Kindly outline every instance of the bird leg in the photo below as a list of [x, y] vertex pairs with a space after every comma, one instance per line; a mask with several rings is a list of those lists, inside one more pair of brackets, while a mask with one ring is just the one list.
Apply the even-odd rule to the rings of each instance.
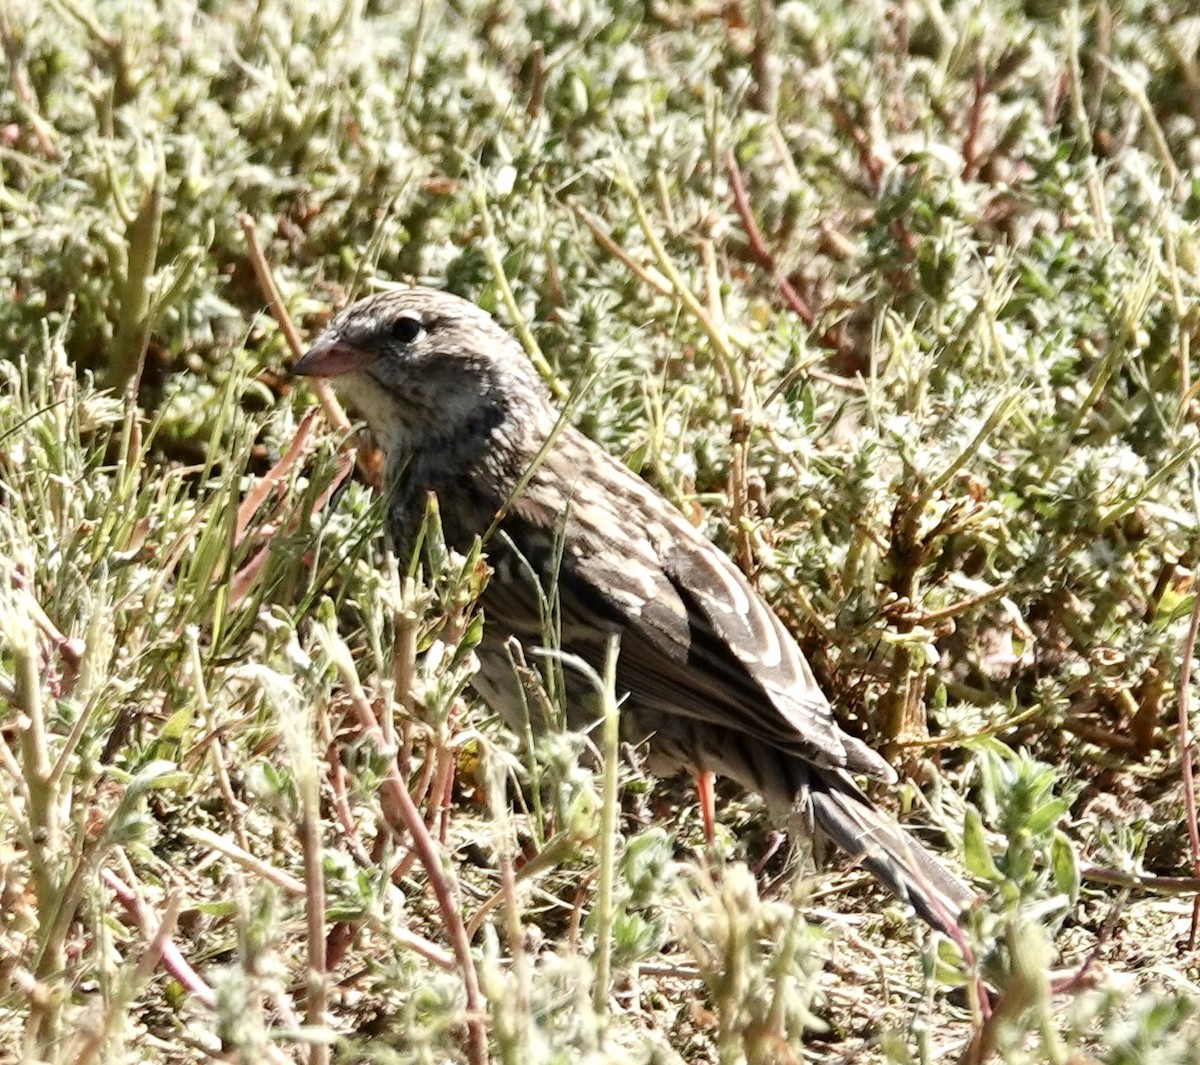
[[715, 822], [715, 773], [710, 770], [698, 770], [695, 777], [698, 802], [702, 819], [706, 844], [711, 847], [714, 838]]

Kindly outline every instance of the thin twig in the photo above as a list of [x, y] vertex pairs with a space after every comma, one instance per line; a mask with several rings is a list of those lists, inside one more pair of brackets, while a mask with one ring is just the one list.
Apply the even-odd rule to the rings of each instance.
[[[1200, 830], [1197, 823], [1197, 806], [1195, 792], [1193, 762], [1193, 751], [1189, 728], [1190, 680], [1198, 633], [1200, 633], [1200, 595], [1195, 595], [1188, 629], [1184, 644], [1179, 679], [1177, 699], [1179, 742], [1183, 782], [1184, 801], [1188, 833], [1190, 855], [1193, 873], [1200, 876]], [[1192, 921], [1189, 936], [1189, 949], [1195, 948], [1200, 912], [1200, 894], [1194, 902]]]
[[[168, 935], [161, 939], [159, 950], [164, 969], [198, 1002], [210, 1009], [216, 1008], [216, 993], [197, 973]], [[149, 940], [159, 939], [164, 925], [156, 922], [154, 915], [140, 897], [135, 887], [123, 880], [110, 870], [101, 871], [102, 878], [133, 922]]]
[[1085, 866], [1079, 871], [1082, 878], [1092, 882], [1141, 891], [1151, 894], [1165, 896], [1200, 895], [1200, 876], [1185, 877], [1179, 876], [1161, 876], [1138, 873], [1129, 873], [1121, 870], [1095, 866]]
[[[326, 896], [318, 761], [313, 743], [314, 723], [306, 718], [292, 722], [290, 730], [292, 762], [300, 803], [300, 813], [298, 830], [303, 856], [305, 891], [306, 967], [304, 1024], [315, 1033], [325, 1027], [329, 995], [329, 978], [326, 954]], [[308, 1059], [309, 1065], [329, 1065], [330, 1049], [329, 1040], [317, 1037], [310, 1042]]]
[[727, 329], [720, 323], [713, 320], [704, 305], [687, 282], [665, 247], [643, 205], [631, 176], [623, 171], [618, 178], [618, 183], [632, 207], [643, 235], [657, 263], [658, 268], [670, 282], [673, 293], [701, 327], [710, 342], [723, 376], [728, 400], [732, 406], [744, 402], [743, 363]]
[[[458, 970], [464, 986], [468, 1040], [468, 1058], [472, 1065], [487, 1065], [487, 1041], [483, 1023], [483, 1005], [469, 940], [458, 903], [438, 849], [399, 772], [394, 750], [387, 759], [387, 771], [382, 783], [386, 810], [391, 809], [399, 815], [402, 825], [389, 825], [393, 830], [406, 829], [413, 842], [413, 847], [424, 868], [458, 964]], [[354, 662], [347, 648], [333, 632], [318, 628], [317, 632], [341, 679], [359, 722], [367, 738], [382, 741], [383, 731], [358, 678]]]
[[254, 482], [238, 507], [234, 535], [234, 545], [238, 546], [243, 542], [251, 519], [276, 485], [305, 452], [312, 434], [316, 411], [313, 407], [303, 416], [284, 455], [261, 477]]
[[96, 1059], [108, 1042], [108, 1038], [121, 1021], [125, 1006], [135, 992], [145, 984], [163, 958], [175, 926], [182, 903], [180, 895], [173, 891], [168, 897], [158, 926], [148, 937], [149, 942], [135, 964], [130, 978], [108, 1002], [102, 1021], [89, 1031], [85, 1029], [81, 1034], [82, 1045], [71, 1056], [72, 1065], [88, 1065]]
[[411, 774], [411, 723], [415, 716], [413, 693], [419, 632], [419, 617], [415, 608], [416, 591], [414, 578], [405, 576], [400, 590], [399, 601], [394, 613], [393, 668], [393, 697], [399, 704], [405, 719], [405, 742], [398, 745], [394, 724], [394, 713], [383, 723], [385, 742], [391, 747], [398, 747], [400, 755], [399, 767], [406, 780]]
[[[111, 347], [111, 358], [107, 371], [109, 384], [116, 392], [129, 388], [136, 394], [140, 382], [161, 292], [155, 292], [154, 276], [160, 248], [165, 194], [165, 162], [162, 149], [156, 145], [151, 154], [153, 163], [143, 170], [140, 202], [136, 213], [128, 220], [125, 231], [126, 251], [124, 276], [120, 279], [118, 320]], [[115, 178], [112, 183], [115, 192], [118, 188]]]
[[[266, 301], [273, 317], [281, 329], [294, 359], [299, 359], [304, 351], [304, 346], [285, 306], [269, 265], [258, 243], [254, 221], [249, 214], [241, 213], [237, 217], [246, 242], [247, 252], [261, 292]], [[331, 425], [340, 431], [349, 432], [351, 424], [328, 383], [318, 378], [311, 378], [308, 383], [316, 395]]]
[[43, 154], [50, 160], [56, 160], [59, 154], [54, 143], [55, 129], [42, 116], [38, 109], [36, 97], [29, 85], [20, 46], [9, 22], [6, 4], [0, 4], [0, 36], [8, 63], [9, 74], [14, 92]]
[[508, 312], [512, 324], [519, 337], [528, 356], [554, 398], [561, 401], [567, 398], [569, 392], [550, 365], [520, 310], [506, 274], [484, 186], [481, 180], [477, 180], [473, 190], [474, 198], [483, 229], [482, 251], [492, 273], [493, 281]]
[[616, 688], [616, 673], [619, 648], [619, 637], [613, 634], [608, 640], [601, 696], [604, 714], [602, 719], [603, 763], [601, 819], [599, 846], [599, 879], [596, 902], [597, 943], [595, 953], [595, 977], [593, 987], [593, 1004], [602, 1032], [607, 1024], [615, 912], [613, 894], [615, 875], [619, 796], [618, 789], [620, 722]]
[[994, 599], [1003, 597], [1012, 591], [1013, 584], [1012, 580], [1007, 580], [985, 591], [928, 612], [918, 612], [916, 619], [919, 624], [926, 626], [952, 618]]
[[273, 884], [293, 896], [302, 897], [307, 892], [304, 883], [291, 875], [260, 859], [216, 833], [199, 827], [191, 826], [182, 829], [182, 834], [195, 842], [219, 852], [249, 871]]
[[[541, 850], [531, 859], [525, 862], [514, 874], [513, 888], [546, 870], [555, 868], [564, 861], [576, 855], [580, 841], [577, 835], [569, 830], [561, 830], [545, 842]], [[496, 906], [506, 901], [504, 886], [485, 901], [467, 923], [468, 937], [473, 941], [485, 918]]]
[[[853, 354], [849, 345], [842, 341], [832, 329], [816, 329], [816, 314], [779, 268], [774, 255], [767, 246], [755, 219], [749, 201], [743, 176], [731, 149], [726, 156], [726, 165], [735, 207], [747, 239], [751, 259], [772, 277], [785, 303], [812, 333], [820, 346], [837, 355], [848, 356]], [[843, 387], [859, 387], [851, 379], [830, 375], [810, 367], [807, 371], [809, 376], [820, 377]], [[778, 392], [778, 387], [772, 397]]]
[[963, 165], [962, 173], [964, 178], [973, 179], [979, 171], [979, 139], [984, 101], [987, 89], [987, 83], [984, 73], [981, 59], [977, 57], [972, 89], [972, 99], [968, 114], [966, 131], [964, 135], [962, 151]]
[[599, 245], [637, 277], [660, 295], [669, 296], [673, 295], [673, 290], [669, 282], [659, 273], [642, 266], [626, 253], [615, 241], [597, 218], [591, 214], [572, 197], [568, 197], [565, 203], [592, 234]]
[[726, 166], [735, 207], [747, 238], [752, 259], [775, 279], [781, 294], [788, 305], [807, 327], [812, 328], [815, 322], [815, 314], [786, 278], [780, 277], [774, 257], [767, 247], [751, 210], [742, 174], [733, 151], [729, 150], [726, 157]]

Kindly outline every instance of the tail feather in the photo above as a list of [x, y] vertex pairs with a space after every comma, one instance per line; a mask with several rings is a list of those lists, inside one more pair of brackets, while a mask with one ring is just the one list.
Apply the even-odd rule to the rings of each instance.
[[684, 765], [694, 772], [713, 770], [762, 795], [773, 816], [784, 822], [791, 813], [800, 812], [810, 834], [814, 827], [850, 856], [856, 859], [895, 895], [911, 904], [922, 919], [955, 938], [957, 922], [963, 910], [976, 898], [973, 892], [939, 863], [923, 846], [900, 827], [888, 813], [877, 810], [846, 770], [819, 768], [804, 758], [732, 730], [719, 730], [706, 723], [671, 712], [655, 716], [644, 706], [638, 725], [654, 738], [646, 751], [649, 770], [666, 776]]
[[963, 910], [973, 901], [976, 893], [946, 869], [914, 838], [884, 813], [876, 809], [846, 773], [838, 771], [814, 770], [809, 775], [807, 794], [804, 798], [816, 827], [844, 852], [855, 858], [900, 899], [911, 904], [922, 919], [934, 927], [950, 934], [955, 930]]

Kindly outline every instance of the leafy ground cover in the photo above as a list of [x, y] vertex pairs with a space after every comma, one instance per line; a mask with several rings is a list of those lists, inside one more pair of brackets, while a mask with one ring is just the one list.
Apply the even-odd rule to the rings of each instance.
[[[857, 1061], [1160, 1062], [1200, 1060], [1192, 899], [1200, 873], [1187, 730], [1196, 611], [1200, 20], [1187, 4], [843, 3], [325, 2], [5, 0], [0, 151], [0, 1055], [21, 1062]], [[285, 373], [299, 343], [346, 301], [386, 280], [433, 283], [478, 301], [514, 330], [583, 428], [663, 491], [740, 562], [794, 630], [847, 725], [887, 751], [906, 783], [881, 797], [980, 888], [961, 949], [915, 926], [858, 871], [779, 847], [754, 797], [722, 790], [716, 839], [706, 846], [688, 782], [653, 782], [605, 736], [513, 737], [469, 696], [481, 561], [431, 548], [403, 571], [384, 554], [368, 443], [329, 423]]]

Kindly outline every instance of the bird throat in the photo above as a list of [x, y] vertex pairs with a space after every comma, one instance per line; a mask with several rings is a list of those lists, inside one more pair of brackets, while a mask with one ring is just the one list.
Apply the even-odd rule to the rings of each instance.
[[462, 553], [470, 550], [476, 536], [483, 536], [493, 524], [499, 507], [507, 500], [518, 484], [527, 462], [502, 445], [503, 436], [497, 412], [493, 411], [434, 439], [427, 438], [420, 447], [397, 454], [389, 451], [386, 478], [388, 487], [387, 532], [392, 547], [403, 565], [408, 562], [420, 536], [432, 495], [436, 497], [439, 519], [446, 547]]

